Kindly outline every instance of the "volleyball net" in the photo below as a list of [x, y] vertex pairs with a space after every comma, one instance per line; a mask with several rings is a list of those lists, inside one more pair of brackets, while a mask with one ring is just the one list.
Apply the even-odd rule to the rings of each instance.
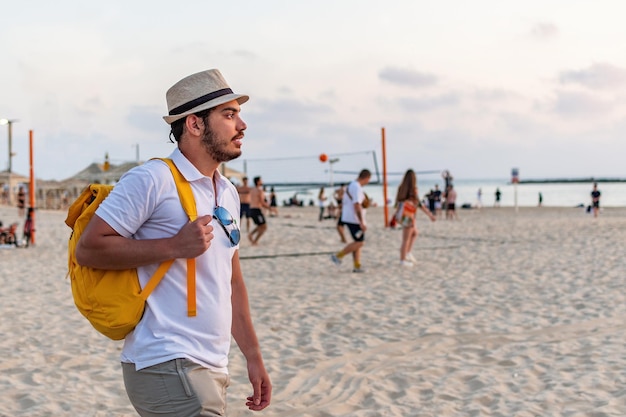
[[228, 162], [228, 167], [243, 173], [251, 180], [258, 175], [263, 179], [263, 183], [268, 186], [287, 187], [310, 187], [333, 186], [339, 184], [348, 183], [356, 178], [362, 169], [368, 169], [372, 174], [370, 184], [381, 184], [382, 180], [375, 151], [371, 150], [358, 152], [291, 157], [251, 159], [238, 159]]

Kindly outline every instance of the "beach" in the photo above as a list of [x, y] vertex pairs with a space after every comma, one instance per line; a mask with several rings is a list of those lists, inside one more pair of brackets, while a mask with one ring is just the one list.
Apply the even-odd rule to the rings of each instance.
[[[368, 209], [368, 229], [363, 255], [364, 274], [352, 274], [350, 258], [337, 268], [328, 256], [342, 247], [333, 220], [317, 221], [317, 207], [279, 207], [280, 217], [268, 217], [268, 231], [254, 248], [246, 240], [245, 226], [240, 251], [255, 326], [274, 388], [271, 407], [258, 414], [245, 409], [245, 397], [251, 394], [244, 359], [234, 344], [231, 353], [231, 385], [228, 392], [228, 416], [531, 416], [626, 416], [626, 293], [623, 286], [626, 273], [626, 208], [605, 208], [597, 219], [577, 208], [533, 207], [459, 210], [459, 221], [431, 221], [418, 212], [419, 237], [412, 252], [419, 262], [413, 269], [399, 266], [400, 231], [383, 227], [383, 208]], [[67, 272], [67, 240], [71, 230], [63, 223], [66, 212], [41, 210], [36, 212], [36, 244], [33, 248], [0, 249], [0, 304], [3, 317], [0, 326], [0, 416], [83, 416], [87, 417], [136, 416], [124, 390], [119, 360], [121, 345], [98, 334], [74, 307]], [[5, 226], [16, 220], [23, 224], [14, 207], [0, 206], [0, 218]]]

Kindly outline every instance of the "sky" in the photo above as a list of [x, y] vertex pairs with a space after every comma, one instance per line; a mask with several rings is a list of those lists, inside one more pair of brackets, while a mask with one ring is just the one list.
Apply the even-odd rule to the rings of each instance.
[[[211, 68], [219, 68], [234, 91], [250, 95], [250, 101], [241, 107], [247, 126], [242, 158], [284, 158], [374, 150], [381, 160], [381, 129], [385, 129], [388, 170], [448, 170], [458, 179], [510, 178], [512, 168], [519, 168], [520, 179], [590, 177], [626, 177], [626, 45], [625, 4], [622, 0], [599, 1], [401, 0], [390, 2], [363, 0], [278, 1], [270, 0], [211, 1], [111, 0], [104, 2], [4, 0], [0, 17], [0, 118], [13, 120], [13, 172], [29, 174], [29, 131], [33, 132], [35, 176], [42, 179], [65, 180], [108, 153], [112, 164], [168, 155], [175, 146], [168, 141], [169, 126], [161, 118], [167, 111], [165, 91], [182, 77]], [[8, 169], [8, 128], [0, 125], [0, 170]]]

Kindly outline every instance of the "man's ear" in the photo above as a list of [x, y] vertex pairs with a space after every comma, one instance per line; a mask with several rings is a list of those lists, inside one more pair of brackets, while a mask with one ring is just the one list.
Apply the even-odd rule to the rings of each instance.
[[185, 122], [186, 127], [189, 133], [195, 136], [201, 136], [204, 131], [204, 120], [201, 118], [193, 114], [187, 116]]

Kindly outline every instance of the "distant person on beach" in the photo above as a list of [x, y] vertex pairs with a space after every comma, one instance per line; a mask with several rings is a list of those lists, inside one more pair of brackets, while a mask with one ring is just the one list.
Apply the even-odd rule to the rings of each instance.
[[345, 236], [345, 231], [344, 229], [345, 225], [342, 220], [342, 203], [345, 191], [346, 184], [342, 184], [334, 191], [334, 197], [337, 203], [337, 219], [338, 219], [336, 227], [342, 243], [347, 243], [347, 240]]
[[601, 193], [598, 189], [597, 187], [597, 183], [594, 183], [592, 193], [591, 191], [592, 207], [594, 217], [598, 217], [599, 212], [600, 208], [600, 201]]
[[26, 196], [25, 191], [23, 186], [20, 186], [19, 189], [17, 197], [18, 216], [22, 218], [25, 214]]
[[433, 194], [435, 213], [436, 218], [441, 218], [442, 214], [442, 193], [440, 189], [439, 188], [438, 184], [435, 184]]
[[443, 195], [443, 206], [442, 208], [445, 212], [447, 209], [447, 204], [448, 198], [447, 192], [448, 194], [448, 188], [452, 183], [453, 178], [451, 174], [447, 169], [442, 172], [442, 176], [444, 180]]
[[432, 221], [437, 220], [433, 213], [419, 201], [419, 197], [417, 183], [417, 178], [415, 172], [411, 169], [406, 171], [401, 183], [398, 188], [396, 198], [396, 213], [395, 217], [397, 222], [402, 228], [402, 240], [400, 248], [400, 265], [406, 267], [412, 267], [417, 262], [411, 251], [414, 243], [418, 235], [418, 231], [416, 221], [416, 216], [417, 208], [421, 209]]
[[324, 187], [321, 187], [318, 194], [319, 217], [319, 221], [321, 221], [324, 219], [324, 215], [327, 197], [326, 196]]
[[434, 190], [432, 189], [430, 189], [428, 195], [427, 193], [426, 198], [428, 202], [429, 207], [429, 211], [434, 214], [436, 213], [435, 208]]
[[448, 186], [452, 185], [453, 176], [451, 174], [448, 170], [444, 170], [442, 173], [442, 177], [444, 180], [444, 193], [447, 192], [448, 188]]
[[276, 193], [274, 187], [271, 187], [270, 192], [270, 202], [269, 215], [272, 217], [278, 216], [277, 199]]
[[258, 176], [253, 179], [255, 187], [251, 190], [250, 215], [256, 227], [249, 233], [248, 237], [252, 245], [256, 245], [261, 237], [267, 229], [267, 225], [265, 217], [263, 213], [263, 209], [268, 209], [269, 207], [263, 188], [262, 178]]
[[0, 244], [4, 245], [7, 244], [18, 246], [17, 231], [18, 223], [13, 223], [8, 226], [10, 227], [2, 228], [3, 224], [0, 220]]
[[344, 194], [342, 202], [342, 221], [348, 228], [353, 239], [353, 242], [348, 244], [339, 252], [331, 256], [332, 261], [337, 265], [341, 264], [343, 257], [351, 253], [353, 256], [353, 268], [352, 272], [357, 273], [365, 272], [361, 265], [361, 250], [364, 244], [367, 229], [366, 222], [366, 209], [362, 206], [366, 197], [363, 188], [370, 180], [371, 176], [371, 172], [364, 168], [359, 174], [356, 180], [352, 181], [347, 187]]
[[543, 200], [543, 196], [541, 192], [539, 192], [538, 195], [538, 207], [542, 207]]
[[27, 211], [25, 222], [23, 228], [23, 238], [25, 247], [29, 247], [33, 232], [34, 232], [33, 218], [32, 217], [35, 208], [29, 207]]
[[478, 209], [482, 208], [482, 190], [480, 187], [477, 192], [477, 207]]
[[500, 207], [501, 193], [501, 192], [498, 187], [495, 192], [495, 201], [494, 206], [496, 207]]
[[250, 210], [251, 192], [252, 188], [248, 184], [248, 177], [244, 176], [242, 179], [242, 184], [237, 187], [238, 192], [240, 201], [240, 223], [242, 223], [244, 216], [246, 219], [246, 230], [248, 233], [250, 226]]
[[[164, 161], [153, 159], [125, 173], [91, 219], [76, 247], [76, 258], [81, 265], [104, 269], [137, 268], [140, 284], [144, 288], [159, 264], [174, 258], [174, 263], [147, 299], [144, 313], [137, 326], [125, 337], [121, 355], [124, 382], [130, 402], [141, 416], [193, 416], [224, 415], [227, 388], [230, 380], [227, 367], [232, 338], [242, 351], [253, 392], [244, 402], [250, 410], [259, 411], [269, 406], [271, 399], [271, 383], [265, 367], [250, 312], [247, 291], [239, 259], [239, 230], [236, 219], [240, 205], [236, 187], [220, 173], [219, 165], [240, 156], [246, 124], [241, 117], [241, 105], [248, 100], [248, 96], [233, 93], [218, 70], [212, 69], [185, 77], [170, 88], [166, 95], [168, 114], [163, 118], [170, 126], [170, 140], [177, 145], [169, 157], [192, 188], [198, 214], [197, 219], [190, 221], [182, 207], [172, 173]], [[188, 315], [187, 258], [196, 259], [197, 310], [195, 316]]]
[[330, 198], [329, 197], [329, 202], [327, 208], [327, 213], [326, 218], [331, 219], [336, 219], [337, 217], [337, 208], [334, 202], [334, 199]]
[[447, 201], [446, 208], [446, 219], [452, 220], [457, 219], [458, 221], [458, 215], [456, 211], [456, 205], [457, 193], [452, 184], [448, 186], [447, 194], [446, 203]]
[[301, 207], [304, 205], [304, 201], [298, 199], [298, 192], [296, 192], [289, 200], [289, 206], [292, 206]]

